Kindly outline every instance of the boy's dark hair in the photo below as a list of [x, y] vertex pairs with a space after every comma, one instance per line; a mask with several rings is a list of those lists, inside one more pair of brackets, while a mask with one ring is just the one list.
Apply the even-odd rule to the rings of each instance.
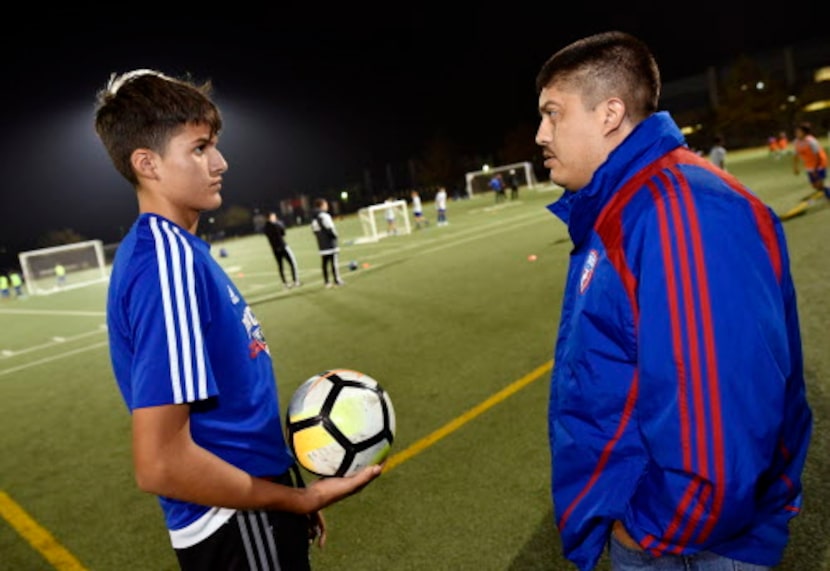
[[637, 38], [624, 32], [610, 31], [583, 38], [563, 48], [554, 54], [545, 62], [537, 75], [536, 82], [537, 95], [541, 94], [542, 90], [553, 84], [559, 84], [566, 89], [580, 92], [587, 106], [592, 107], [608, 97], [616, 96], [623, 100], [633, 119], [638, 122], [657, 111], [661, 87], [659, 67], [647, 45]]
[[810, 122], [805, 122], [798, 123], [798, 128], [799, 128], [806, 134], [804, 135], [808, 135], [812, 133], [812, 126]]
[[138, 185], [138, 180], [131, 164], [131, 155], [136, 149], [147, 148], [160, 154], [164, 152], [170, 139], [188, 124], [204, 124], [209, 126], [212, 136], [218, 134], [222, 126], [221, 113], [210, 98], [213, 85], [208, 81], [198, 85], [189, 79], [176, 79], [153, 70], [141, 69], [119, 75], [113, 74], [105, 88], [98, 92], [95, 116], [95, 129], [109, 155], [114, 166], [134, 187]]

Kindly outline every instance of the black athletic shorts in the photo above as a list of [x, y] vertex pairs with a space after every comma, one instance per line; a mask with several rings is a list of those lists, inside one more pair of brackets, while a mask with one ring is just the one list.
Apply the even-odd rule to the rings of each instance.
[[[175, 550], [182, 571], [310, 571], [309, 549], [311, 520], [309, 516], [277, 511], [255, 510], [244, 511], [240, 510], [219, 529], [208, 538], [189, 548]], [[272, 479], [279, 483], [298, 487], [303, 485], [299, 473], [293, 474], [289, 471], [285, 475]]]

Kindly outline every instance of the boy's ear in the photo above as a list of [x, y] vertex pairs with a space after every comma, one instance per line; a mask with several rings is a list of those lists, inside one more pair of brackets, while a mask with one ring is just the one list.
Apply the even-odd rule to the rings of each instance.
[[132, 167], [136, 174], [140, 178], [147, 178], [154, 179], [157, 177], [156, 168], [156, 154], [151, 150], [144, 148], [134, 150], [131, 156]]

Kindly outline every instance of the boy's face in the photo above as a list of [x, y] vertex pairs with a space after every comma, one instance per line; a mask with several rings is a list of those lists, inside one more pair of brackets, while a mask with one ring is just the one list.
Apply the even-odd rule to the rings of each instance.
[[159, 157], [156, 172], [158, 177], [160, 198], [172, 208], [181, 212], [192, 211], [200, 212], [214, 210], [221, 206], [222, 200], [220, 193], [223, 174], [229, 166], [217, 147], [217, 136], [211, 137], [210, 128], [206, 125], [188, 124], [170, 139], [165, 153]]

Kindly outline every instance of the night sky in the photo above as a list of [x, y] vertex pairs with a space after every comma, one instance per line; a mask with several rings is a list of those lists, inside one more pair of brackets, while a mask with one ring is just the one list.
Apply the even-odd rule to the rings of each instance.
[[[226, 124], [219, 145], [230, 165], [223, 187], [225, 203], [268, 207], [293, 194], [362, 181], [362, 170], [419, 155], [427, 140], [441, 135], [472, 154], [488, 155], [498, 150], [506, 132], [521, 123], [537, 124], [535, 73], [548, 56], [571, 41], [594, 32], [619, 29], [636, 34], [652, 46], [665, 82], [699, 73], [708, 66], [723, 64], [741, 54], [782, 47], [803, 39], [830, 38], [827, 2], [800, 3], [798, 9], [783, 6], [772, 16], [735, 2], [665, 4], [665, 15], [631, 1], [606, 10], [601, 3], [584, 3], [586, 8], [551, 2], [508, 2], [488, 8], [482, 2], [467, 10], [460, 4], [445, 3], [445, 9], [389, 3], [382, 9], [328, 8], [313, 2], [305, 12], [254, 13], [225, 7], [203, 18], [101, 20], [66, 11], [49, 12], [49, 26], [34, 18], [7, 19], [3, 37], [4, 69], [0, 74], [3, 117], [0, 145], [0, 266], [16, 263], [17, 251], [34, 248], [38, 237], [51, 230], [70, 228], [88, 239], [118, 240], [137, 214], [133, 190], [115, 173], [93, 131], [93, 98], [112, 73], [147, 66], [175, 76], [188, 72], [198, 79], [211, 79]], [[161, 6], [153, 5], [152, 13], [161, 14]]]

